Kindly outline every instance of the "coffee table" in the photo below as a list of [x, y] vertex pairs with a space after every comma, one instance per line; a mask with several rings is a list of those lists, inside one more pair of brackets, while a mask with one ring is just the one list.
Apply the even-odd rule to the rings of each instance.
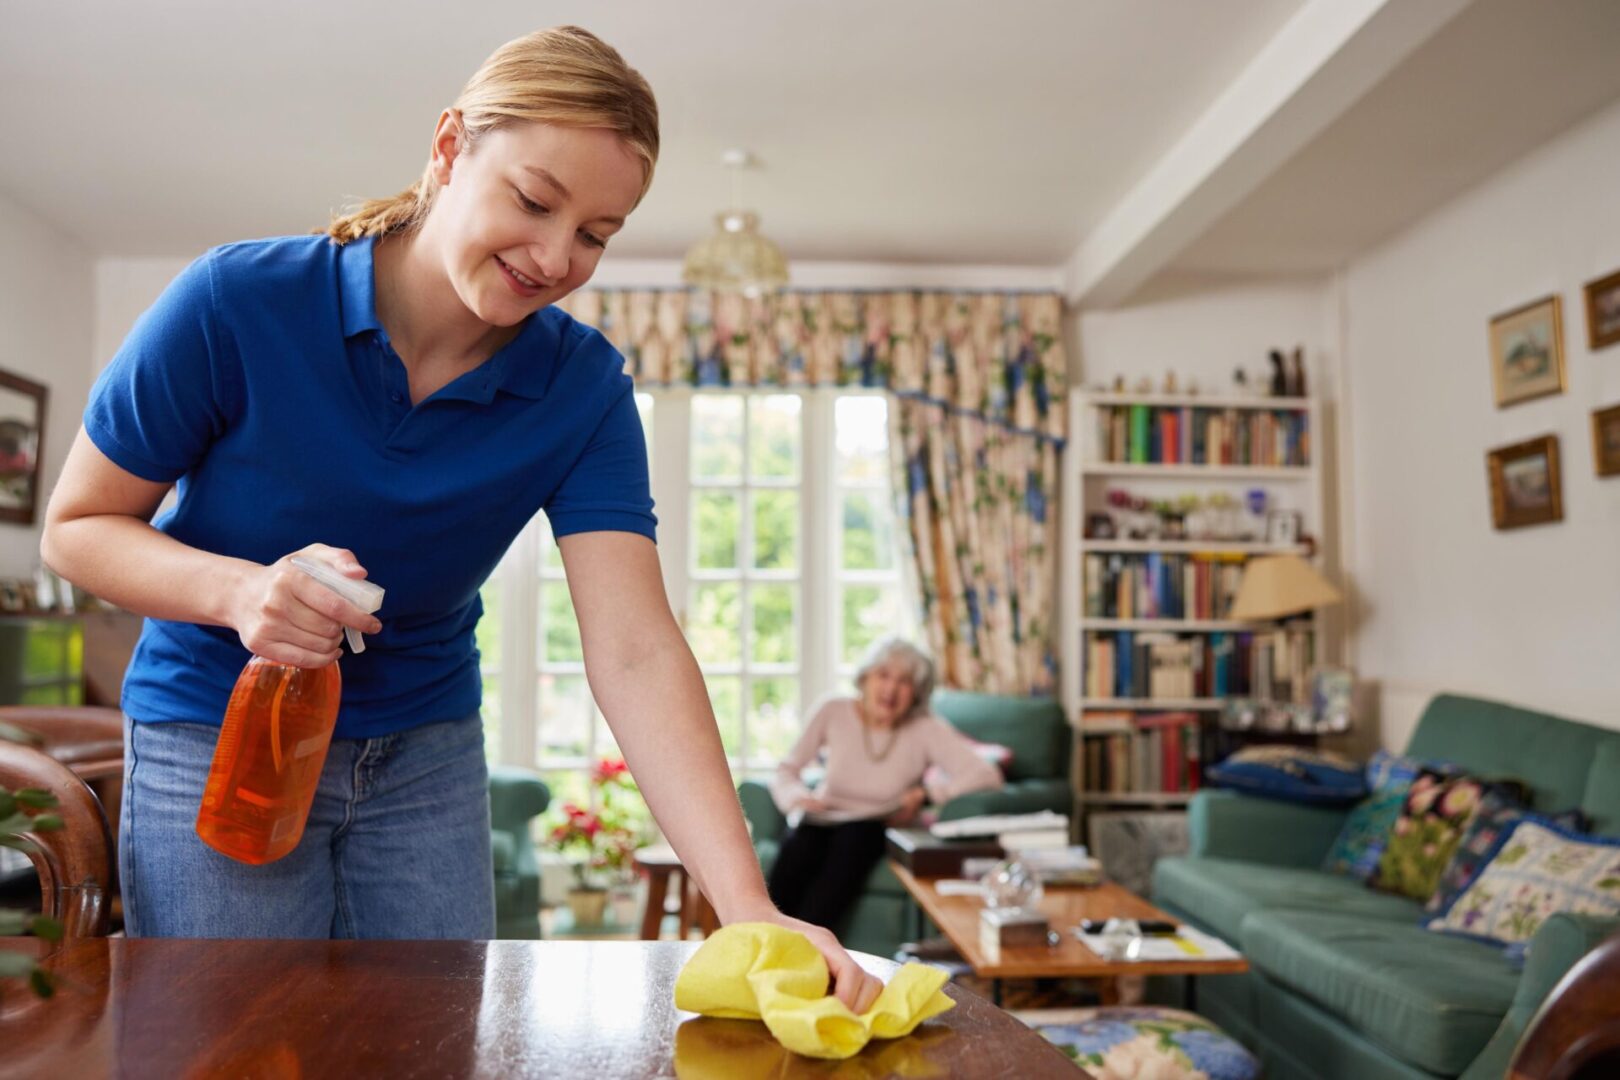
[[991, 979], [993, 1000], [1000, 1005], [1003, 979], [1065, 978], [1072, 977], [1098, 979], [1105, 1004], [1117, 1000], [1116, 980], [1121, 976], [1238, 974], [1249, 970], [1247, 959], [1196, 959], [1165, 961], [1110, 961], [1092, 952], [1069, 931], [1083, 919], [1105, 920], [1111, 918], [1176, 920], [1122, 887], [1110, 882], [1088, 887], [1048, 887], [1039, 906], [1060, 936], [1057, 945], [1004, 948], [994, 960], [979, 946], [979, 914], [984, 905], [977, 896], [941, 896], [935, 888], [936, 878], [918, 878], [893, 859], [889, 866], [916, 902], [952, 943], [978, 977]]

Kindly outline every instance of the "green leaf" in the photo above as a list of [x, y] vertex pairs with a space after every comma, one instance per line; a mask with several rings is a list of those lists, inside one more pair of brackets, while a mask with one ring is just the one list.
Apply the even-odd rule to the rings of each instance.
[[33, 958], [22, 953], [4, 950], [0, 950], [0, 977], [16, 977], [26, 975], [33, 971], [36, 965]]
[[10, 909], [0, 909], [0, 936], [14, 936], [22, 934], [29, 924], [30, 918], [29, 914], [24, 912]]
[[32, 919], [31, 926], [32, 933], [36, 936], [45, 940], [56, 942], [61, 941], [64, 933], [62, 923], [54, 919], [42, 916], [38, 916]]
[[57, 797], [48, 791], [41, 789], [20, 789], [14, 793], [16, 801], [25, 807], [36, 810], [50, 808], [60, 805]]
[[36, 967], [29, 975], [30, 986], [39, 997], [48, 998], [54, 995], [54, 982], [50, 975], [44, 970]]
[[0, 821], [8, 818], [17, 812], [17, 799], [9, 792], [0, 787]]
[[7, 835], [4, 830], [0, 830], [0, 847], [5, 847], [25, 852], [31, 852], [35, 850], [35, 845], [30, 841], [18, 836]]
[[34, 733], [4, 722], [0, 722], [0, 739], [31, 746], [37, 746], [42, 743], [42, 739]]
[[59, 815], [50, 814], [48, 815], [39, 815], [33, 819], [33, 830], [38, 831], [51, 831], [63, 828], [63, 821]]

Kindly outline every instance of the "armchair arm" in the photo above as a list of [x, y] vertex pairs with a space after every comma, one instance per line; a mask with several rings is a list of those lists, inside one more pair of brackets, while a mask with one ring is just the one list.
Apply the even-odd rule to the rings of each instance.
[[972, 792], [950, 800], [939, 811], [939, 821], [952, 820], [989, 814], [1019, 814], [1050, 810], [1067, 815], [1072, 813], [1072, 791], [1067, 781], [1055, 779], [1031, 779], [1008, 783], [997, 789]]
[[1188, 823], [1191, 854], [1232, 858], [1273, 865], [1318, 868], [1343, 825], [1346, 815], [1345, 810], [1256, 798], [1230, 791], [1208, 790], [1198, 792], [1190, 802]]
[[1463, 1074], [1460, 1080], [1486, 1080], [1506, 1076], [1513, 1052], [1537, 1011], [1557, 984], [1579, 960], [1609, 936], [1620, 931], [1620, 917], [1566, 914], [1556, 914], [1548, 917], [1532, 938], [1512, 1004], [1489, 1043]]
[[521, 833], [529, 820], [546, 810], [550, 800], [549, 787], [536, 775], [528, 770], [511, 766], [492, 766], [489, 771], [489, 792], [492, 827], [497, 830]]
[[757, 781], [745, 780], [738, 787], [738, 796], [745, 817], [750, 825], [753, 839], [757, 845], [760, 841], [780, 839], [787, 829], [787, 820], [776, 806], [768, 786]]

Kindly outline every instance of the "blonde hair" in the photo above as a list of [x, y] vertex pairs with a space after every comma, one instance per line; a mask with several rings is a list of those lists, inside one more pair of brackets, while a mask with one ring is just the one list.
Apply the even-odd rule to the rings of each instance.
[[[603, 128], [615, 132], [644, 167], [643, 197], [650, 185], [659, 149], [657, 105], [649, 84], [617, 51], [590, 32], [575, 26], [561, 26], [529, 34], [505, 43], [488, 58], [468, 82], [452, 107], [460, 113], [464, 131], [462, 152], [470, 152], [486, 133], [519, 123], [535, 122], [574, 127]], [[335, 217], [323, 231], [339, 244], [366, 237], [413, 231], [426, 219], [437, 190], [430, 163], [416, 182], [395, 196], [367, 200], [347, 213]]]

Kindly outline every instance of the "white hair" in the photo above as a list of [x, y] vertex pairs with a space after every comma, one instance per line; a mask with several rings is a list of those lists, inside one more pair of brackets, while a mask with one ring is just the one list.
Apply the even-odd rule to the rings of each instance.
[[935, 680], [934, 663], [924, 652], [908, 641], [899, 637], [886, 637], [875, 642], [868, 648], [855, 673], [854, 681], [857, 689], [863, 689], [865, 680], [871, 671], [893, 660], [899, 660], [904, 666], [914, 694], [912, 706], [905, 716], [898, 719], [897, 723], [903, 723], [928, 713]]

